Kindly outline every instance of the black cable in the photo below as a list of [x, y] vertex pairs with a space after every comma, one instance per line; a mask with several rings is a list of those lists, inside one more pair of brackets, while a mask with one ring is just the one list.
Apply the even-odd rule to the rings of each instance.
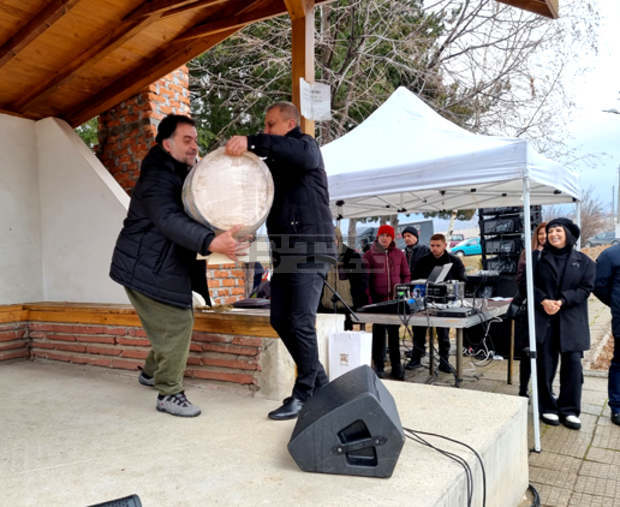
[[[466, 475], [467, 505], [471, 507], [471, 504], [473, 496], [473, 476], [471, 468], [464, 458], [454, 453], [442, 449], [433, 445], [419, 435], [417, 431], [407, 428], [403, 428], [407, 437], [408, 438], [435, 450], [441, 454], [458, 463], [464, 468]], [[418, 432], [423, 433], [425, 432]]]
[[[473, 495], [473, 478], [470, 466], [463, 458], [455, 454], [436, 447], [415, 433], [406, 433], [406, 437], [419, 443], [435, 450], [441, 454], [458, 463], [464, 468], [466, 475], [467, 505], [470, 506]], [[405, 430], [409, 432], [413, 430]]]
[[481, 466], [482, 475], [483, 479], [483, 507], [486, 503], [486, 474], [483, 461], [480, 455], [474, 448], [463, 442], [452, 438], [437, 434], [429, 432], [425, 432], [420, 430], [413, 430], [409, 428], [403, 428], [405, 431], [412, 432], [444, 439], [463, 446], [469, 449], [475, 455], [479, 462]]
[[533, 497], [532, 507], [539, 507], [541, 506], [539, 493], [537, 491], [532, 484], [528, 484], [528, 490], [532, 493]]

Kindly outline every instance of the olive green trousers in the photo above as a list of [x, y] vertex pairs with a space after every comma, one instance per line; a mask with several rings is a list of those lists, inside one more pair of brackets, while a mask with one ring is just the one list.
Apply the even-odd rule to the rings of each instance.
[[143, 369], [144, 374], [150, 377], [154, 377], [154, 387], [159, 393], [164, 395], [175, 394], [183, 391], [183, 377], [189, 352], [193, 326], [193, 309], [183, 309], [157, 301], [129, 288], [125, 288], [127, 294], [139, 317], [151, 345], [151, 349], [145, 361]]

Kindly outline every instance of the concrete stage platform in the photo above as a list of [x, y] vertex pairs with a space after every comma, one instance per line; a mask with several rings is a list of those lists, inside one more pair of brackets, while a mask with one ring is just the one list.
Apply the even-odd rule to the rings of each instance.
[[[14, 506], [84, 506], [137, 493], [145, 507], [216, 505], [353, 505], [466, 506], [465, 472], [462, 467], [433, 450], [407, 439], [392, 477], [385, 479], [307, 473], [300, 471], [286, 449], [295, 421], [273, 422], [265, 414], [277, 405], [272, 401], [249, 395], [247, 391], [200, 381], [186, 383], [187, 396], [204, 410], [202, 416], [188, 420], [155, 411], [155, 392], [138, 384], [135, 373], [59, 363], [19, 361], [0, 364], [0, 504]], [[403, 426], [445, 435], [468, 443], [483, 456], [487, 478], [487, 507], [518, 505], [528, 486], [527, 407], [525, 398], [445, 387], [385, 381], [397, 404]], [[431, 443], [465, 457], [474, 471], [474, 505], [482, 505], [482, 475], [476, 458], [463, 447], [429, 436]]]

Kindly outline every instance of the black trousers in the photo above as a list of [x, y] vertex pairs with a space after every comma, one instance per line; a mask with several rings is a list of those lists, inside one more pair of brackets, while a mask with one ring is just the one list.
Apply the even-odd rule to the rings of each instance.
[[270, 319], [272, 327], [276, 330], [297, 366], [297, 377], [293, 388], [292, 395], [302, 401], [309, 399], [315, 391], [329, 382], [323, 366], [319, 361], [316, 331], [316, 314], [323, 287], [324, 274], [327, 270], [326, 266], [323, 272], [320, 268], [313, 272], [274, 273], [271, 280], [271, 306]]
[[[582, 359], [583, 355], [582, 351], [560, 352], [560, 339], [558, 326], [552, 325], [542, 344], [537, 344], [541, 347], [537, 352], [539, 407], [539, 413], [553, 413], [562, 416], [574, 415], [579, 416], [581, 402], [583, 378]], [[560, 361], [560, 393], [556, 400], [552, 395], [552, 385], [557, 369], [559, 359]]]
[[391, 375], [398, 378], [402, 373], [402, 369], [400, 353], [399, 334], [399, 325], [392, 325], [372, 324], [372, 357], [376, 371], [383, 371], [385, 359], [385, 335], [388, 334], [388, 345], [390, 358], [390, 362], [392, 367]]
[[[413, 346], [412, 359], [420, 359], [426, 355], [426, 337], [428, 328], [415, 326], [412, 327], [413, 337]], [[448, 360], [450, 347], [449, 332], [449, 328], [436, 328], [438, 341], [439, 354], [441, 358]]]

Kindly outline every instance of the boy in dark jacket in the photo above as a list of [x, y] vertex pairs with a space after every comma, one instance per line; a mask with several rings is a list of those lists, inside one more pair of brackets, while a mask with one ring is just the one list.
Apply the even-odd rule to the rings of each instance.
[[[409, 267], [410, 273], [413, 273], [416, 265], [420, 259], [430, 253], [430, 249], [425, 245], [419, 244], [419, 234], [417, 229], [412, 226], [406, 226], [401, 233], [406, 246], [404, 251]], [[412, 331], [413, 343], [424, 343], [427, 328], [418, 326], [412, 326], [411, 331]], [[405, 369], [413, 369], [420, 365], [420, 358], [412, 353], [411, 358]]]
[[[363, 256], [364, 263], [368, 270], [368, 297], [369, 303], [377, 303], [394, 299], [394, 285], [410, 281], [410, 274], [405, 256], [402, 251], [397, 248], [394, 239], [394, 228], [388, 225], [382, 225], [378, 231], [377, 239]], [[398, 380], [404, 380], [404, 374], [401, 363], [399, 343], [399, 325], [391, 325], [373, 324], [372, 331], [373, 335], [372, 354], [376, 372], [380, 378], [384, 378], [385, 333], [388, 333], [388, 344], [392, 368], [391, 377]]]
[[207, 297], [205, 263], [197, 264], [196, 254], [222, 253], [233, 259], [247, 246], [232, 238], [239, 226], [217, 236], [213, 230], [198, 223], [185, 214], [181, 198], [183, 183], [198, 154], [196, 129], [191, 118], [179, 115], [168, 115], [159, 124], [156, 142], [143, 161], [138, 181], [134, 188], [128, 212], [114, 250], [110, 272], [111, 278], [124, 286], [130, 301], [135, 308], [152, 347], [139, 378], [141, 384], [154, 387], [159, 393], [156, 406], [157, 410], [179, 416], [192, 417], [200, 414], [200, 410], [185, 397], [182, 381], [188, 355], [193, 324], [192, 301], [192, 287]]
[[[412, 279], [427, 279], [434, 267], [447, 264], [452, 262], [452, 266], [446, 277], [447, 280], [454, 280], [465, 281], [466, 278], [464, 266], [461, 260], [456, 256], [447, 252], [447, 243], [444, 234], [435, 234], [431, 237], [430, 244], [430, 252], [419, 260], [416, 265], [412, 274]], [[438, 369], [443, 372], [450, 373], [453, 371], [448, 359], [450, 347], [449, 334], [449, 329], [445, 328], [438, 328], [437, 332], [440, 360]], [[424, 333], [415, 333], [411, 362], [407, 366], [410, 368], [420, 365], [421, 358], [425, 355], [425, 346], [426, 328], [424, 328]]]

